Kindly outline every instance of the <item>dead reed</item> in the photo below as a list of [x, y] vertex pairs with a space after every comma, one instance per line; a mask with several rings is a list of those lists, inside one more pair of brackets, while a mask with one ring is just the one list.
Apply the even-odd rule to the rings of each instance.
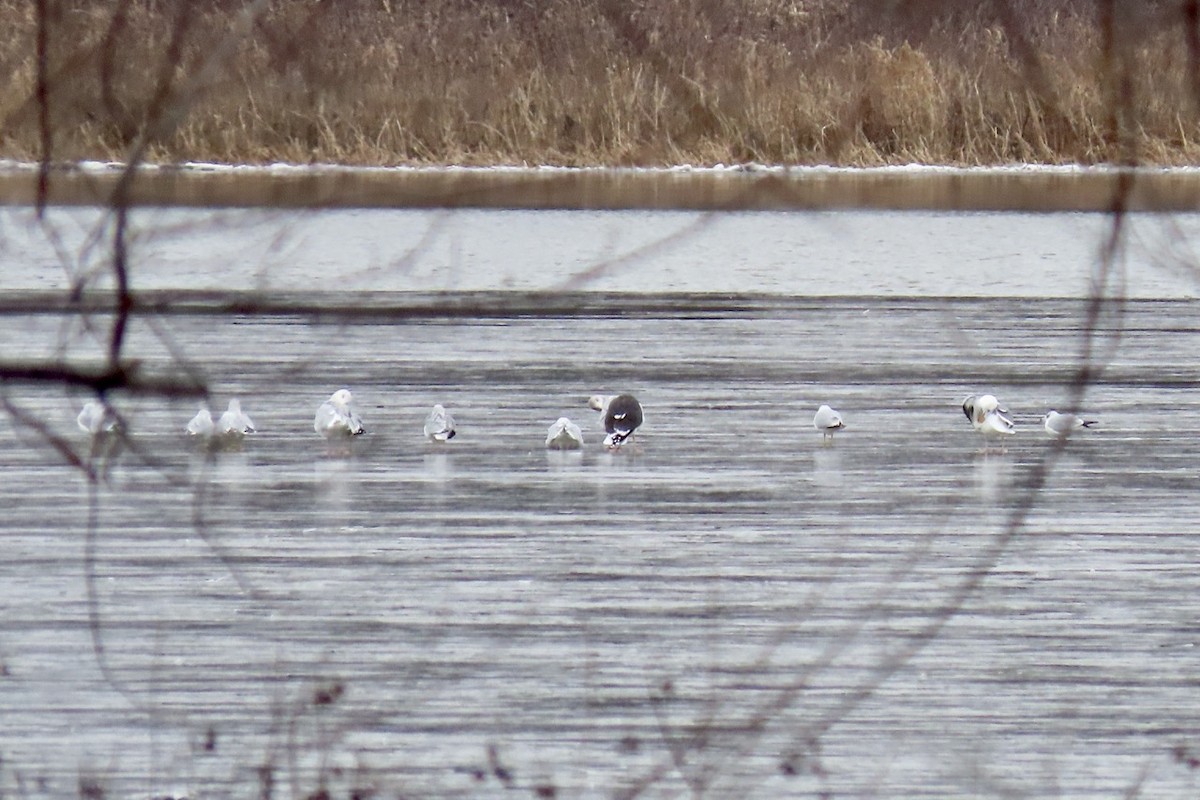
[[[12, 76], [0, 86], [0, 157], [23, 159], [52, 159], [126, 159], [137, 142], [151, 161], [479, 164], [650, 165], [748, 162], [865, 165], [905, 163], [984, 164], [1026, 162], [1193, 164], [1200, 154], [1198, 46], [1188, 34], [1188, 2], [1117, 3], [1076, 0], [1013, 0], [968, 5], [951, 0], [636, 0], [546, 0], [275, 0], [263, 4], [249, 31], [214, 65], [212, 53], [230, 40], [231, 20], [246, 4], [176, 0], [0, 0], [0, 73]], [[44, 8], [45, 112], [38, 93], [38, 7]]]

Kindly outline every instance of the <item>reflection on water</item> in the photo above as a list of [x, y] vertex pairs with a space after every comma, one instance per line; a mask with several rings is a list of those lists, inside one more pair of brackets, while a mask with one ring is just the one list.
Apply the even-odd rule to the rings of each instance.
[[358, 467], [350, 451], [350, 440], [343, 439], [334, 444], [330, 444], [325, 455], [313, 463], [313, 480], [315, 495], [320, 506], [330, 511], [346, 511], [354, 506], [354, 496], [358, 481]]
[[824, 445], [813, 453], [813, 468], [814, 484], [819, 487], [833, 491], [839, 490], [844, 482], [841, 453], [833, 448], [837, 445], [826, 447]]
[[423, 458], [425, 475], [434, 483], [445, 483], [453, 478], [453, 464], [451, 455], [445, 451], [447, 447], [439, 446], [436, 451], [427, 453]]
[[[1072, 374], [1080, 304], [1064, 301], [737, 298], [675, 297], [669, 307], [634, 309], [627, 298], [600, 298], [588, 313], [216, 317], [175, 314], [130, 327], [130, 350], [149, 369], [167, 371], [180, 344], [206, 343], [198, 364], [214, 390], [252, 400], [259, 431], [234, 452], [198, 452], [180, 431], [195, 409], [189, 401], [115, 397], [138, 423], [124, 452], [100, 452], [74, 428], [75, 400], [47, 421], [85, 458], [110, 465], [91, 539], [82, 476], [36, 436], [0, 426], [4, 554], [0, 562], [0, 790], [36, 784], [52, 795], [77, 795], [82, 773], [112, 796], [312, 794], [336, 786], [348, 795], [450, 797], [522, 794], [557, 796], [670, 796], [982, 796], [1001, 788], [1024, 797], [1123, 796], [1133, 785], [1156, 797], [1191, 797], [1195, 780], [1169, 754], [1192, 743], [1200, 574], [1193, 568], [1198, 442], [1178, 429], [1197, 414], [1194, 309], [1186, 302], [1131, 302], [1119, 347], [1086, 399], [1102, 426], [1068, 442], [1042, 494], [1028, 489], [1051, 444], [1034, 422]], [[635, 392], [647, 410], [634, 446], [607, 453], [584, 404], [598, 386]], [[1019, 421], [1004, 453], [986, 452], [960, 410], [962, 396], [986, 390], [1002, 396]], [[344, 384], [362, 399], [368, 434], [329, 442], [312, 432], [313, 400]], [[0, 339], [52, 351], [62, 326], [50, 315], [0, 314]], [[434, 449], [418, 435], [431, 397], [452, 399], [461, 435]], [[546, 452], [546, 425], [566, 412], [586, 423], [583, 452]], [[834, 402], [852, 427], [826, 448], [810, 423], [818, 402]], [[1031, 515], [1008, 547], [998, 548], [1012, 512], [1030, 503]], [[335, 339], [348, 356], [329, 359], [326, 343]]]
[[999, 504], [1011, 499], [1011, 492], [1014, 480], [1014, 458], [1006, 451], [992, 448], [978, 453], [974, 465], [974, 480], [977, 493], [982, 500], [990, 504]]

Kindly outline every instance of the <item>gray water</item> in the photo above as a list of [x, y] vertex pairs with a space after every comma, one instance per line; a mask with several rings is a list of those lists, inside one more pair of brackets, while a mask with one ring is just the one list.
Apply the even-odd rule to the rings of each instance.
[[[73, 423], [84, 394], [14, 382], [3, 389], [8, 402], [33, 413], [103, 476], [93, 488], [37, 430], [0, 415], [0, 794], [218, 797], [399, 796], [720, 797], [1195, 797], [1200, 780], [1186, 762], [1200, 753], [1200, 576], [1196, 571], [1197, 321], [1187, 271], [1170, 267], [1182, 239], [1130, 248], [1126, 285], [1136, 299], [1101, 313], [1097, 342], [1104, 369], [1083, 400], [1101, 424], [1058, 446], [1039, 429], [1040, 414], [1065, 402], [1080, 352], [1088, 270], [1102, 218], [998, 215], [730, 215], [672, 242], [697, 216], [483, 212], [437, 217], [433, 238], [387, 251], [388, 231], [413, 228], [414, 212], [190, 221], [183, 211], [147, 222], [134, 283], [160, 291], [260, 284], [263, 313], [216, 314], [208, 300], [135, 320], [125, 354], [166, 375], [185, 363], [207, 379], [216, 409], [236, 395], [261, 429], [236, 450], [207, 454], [181, 435], [195, 402], [117, 395], [131, 428], [127, 443], [91, 442]], [[85, 261], [87, 214], [51, 216], [64, 244], [56, 254], [24, 216], [7, 211], [6, 313], [0, 316], [3, 357], [95, 362], [101, 346], [73, 317], [27, 311], [33, 290], [63, 287]], [[608, 454], [586, 396], [598, 391], [634, 391], [647, 413], [633, 448]], [[337, 387], [351, 387], [370, 432], [350, 442], [326, 444], [310, 428], [315, 407]], [[977, 390], [998, 394], [1019, 424], [1007, 447], [985, 450], [958, 405]], [[596, 230], [650, 249], [574, 283], [547, 265], [578, 272]], [[467, 296], [405, 283], [398, 262], [433, 273], [457, 249]], [[791, 227], [837, 230], [788, 278], [777, 248]], [[588, 446], [577, 455], [544, 452], [545, 427], [563, 414], [583, 424]], [[512, 288], [568, 283], [581, 294], [527, 295], [506, 291], [520, 241], [540, 276]], [[435, 401], [454, 411], [460, 435], [443, 448], [424, 443], [420, 423]], [[810, 421], [822, 401], [839, 407], [849, 427], [825, 448]], [[858, 270], [865, 276], [845, 292], [806, 289]], [[505, 234], [490, 262], [480, 227]], [[994, 253], [1011, 292], [1001, 293], [985, 253]], [[339, 252], [334, 232], [375, 252]], [[1079, 271], [1015, 266], [1079, 261]], [[915, 271], [920, 291], [898, 292]], [[298, 238], [322, 247], [279, 249]]]

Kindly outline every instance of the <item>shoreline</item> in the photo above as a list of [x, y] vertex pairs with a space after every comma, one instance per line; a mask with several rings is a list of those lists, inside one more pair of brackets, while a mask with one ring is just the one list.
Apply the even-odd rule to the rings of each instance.
[[[684, 165], [664, 168], [519, 166], [479, 167], [449, 166], [360, 167], [335, 165], [192, 163], [138, 166], [130, 198], [132, 205], [211, 208], [490, 208], [503, 209], [753, 211], [863, 209], [1059, 212], [1065, 211], [1110, 212], [1123, 195], [1125, 210], [1163, 212], [1200, 211], [1200, 168], [1014, 164], [995, 167], [959, 167], [919, 164], [873, 167], [739, 165], [702, 167]], [[54, 206], [109, 205], [126, 167], [113, 161], [53, 164], [47, 174], [47, 201]], [[39, 174], [37, 163], [0, 160], [0, 205], [29, 206], [37, 203]]]

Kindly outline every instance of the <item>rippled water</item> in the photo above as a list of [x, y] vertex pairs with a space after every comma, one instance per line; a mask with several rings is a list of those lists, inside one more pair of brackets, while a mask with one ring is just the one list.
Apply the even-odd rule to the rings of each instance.
[[[203, 302], [134, 321], [127, 352], [152, 371], [174, 370], [180, 355], [208, 380], [217, 407], [236, 395], [261, 429], [234, 452], [199, 453], [180, 433], [195, 409], [191, 401], [119, 396], [132, 428], [125, 446], [94, 450], [73, 422], [83, 395], [13, 383], [3, 393], [102, 469], [89, 527], [89, 488], [80, 471], [10, 414], [0, 418], [0, 610], [0, 789], [15, 796], [70, 796], [94, 785], [112, 796], [367, 796], [493, 796], [509, 785], [519, 796], [906, 797], [1194, 797], [1198, 780], [1186, 760], [1198, 752], [1200, 574], [1195, 570], [1197, 318], [1186, 275], [1140, 265], [1139, 285], [1176, 287], [1101, 314], [1099, 341], [1106, 368], [1084, 399], [1101, 423], [1057, 448], [1038, 428], [1041, 413], [1065, 402], [1079, 352], [1084, 305], [1057, 271], [1005, 272], [1016, 297], [993, 296], [987, 251], [1009, 265], [1096, 248], [1060, 231], [1101, 231], [1099, 219], [998, 216], [722, 216], [685, 243], [603, 271], [576, 296], [497, 293], [515, 265], [516, 239], [550, 284], [602, 249], [566, 257], [563, 243], [609, 229], [623, 243], [655, 237], [621, 215], [496, 214], [449, 217], [441, 235], [479, 295], [412, 294], [383, 278], [381, 294], [358, 268], [388, 254], [342, 256], [330, 219], [290, 223], [276, 235], [321, 246], [272, 250], [268, 220], [153, 238], [165, 265], [147, 281], [153, 289], [193, 289], [263, 275], [263, 314], [220, 314]], [[9, 249], [26, 257], [0, 318], [4, 356], [93, 358], [99, 349], [73, 320], [23, 310], [30, 289], [62, 283], [58, 262], [8, 218]], [[647, 412], [632, 450], [603, 453], [588, 394], [632, 390]], [[1020, 427], [1005, 449], [985, 452], [958, 407], [964, 395], [986, 389], [1002, 397]], [[340, 385], [354, 389], [369, 435], [332, 447], [311, 432], [315, 406]], [[826, 255], [796, 267], [764, 232], [818, 221], [846, 235], [844, 263]], [[545, 427], [564, 413], [584, 424], [588, 447], [577, 455], [544, 452]], [[460, 435], [443, 448], [424, 443], [420, 423], [434, 401], [454, 411]], [[880, 290], [808, 291], [780, 275], [785, 260], [814, 288], [862, 269]], [[839, 407], [849, 427], [825, 448], [810, 421], [822, 401]], [[313, 295], [321, 268], [333, 265], [362, 296]], [[689, 294], [690, 279], [680, 263], [712, 278], [708, 292]], [[760, 294], [718, 295], [761, 272]], [[365, 215], [373, 231], [414, 217]], [[892, 296], [920, 263], [915, 296]], [[484, 235], [458, 225], [498, 232], [492, 266]]]

